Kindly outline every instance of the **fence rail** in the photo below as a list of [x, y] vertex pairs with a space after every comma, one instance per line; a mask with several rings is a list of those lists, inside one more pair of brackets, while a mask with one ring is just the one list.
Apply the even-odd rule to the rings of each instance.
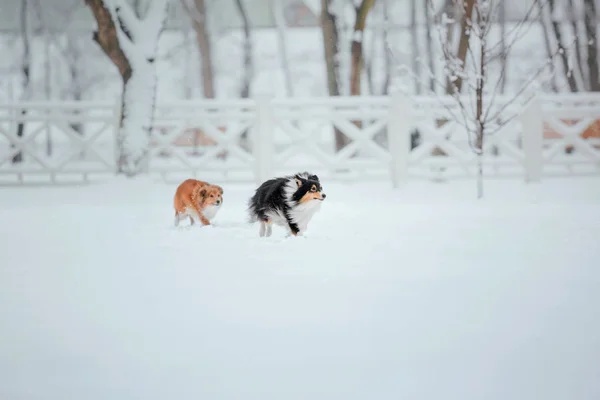
[[[387, 96], [383, 97], [345, 97], [273, 99], [259, 97], [255, 99], [183, 101], [157, 104], [149, 152], [148, 173], [158, 173], [165, 177], [197, 175], [210, 179], [262, 181], [273, 175], [311, 169], [323, 177], [342, 179], [387, 178], [397, 187], [410, 178], [451, 179], [473, 176], [476, 171], [476, 157], [472, 150], [464, 127], [452, 115], [456, 108], [454, 101], [449, 98]], [[114, 174], [116, 170], [116, 135], [119, 123], [119, 104], [107, 102], [29, 102], [0, 104], [0, 180], [25, 181], [34, 176], [56, 181], [58, 177], [69, 176], [86, 179], [89, 174]], [[485, 176], [513, 176], [535, 181], [547, 176], [593, 174], [600, 173], [600, 94], [540, 95], [523, 107], [513, 103], [500, 117], [517, 116], [485, 139], [483, 160]], [[345, 143], [341, 149], [336, 146], [336, 136]]]

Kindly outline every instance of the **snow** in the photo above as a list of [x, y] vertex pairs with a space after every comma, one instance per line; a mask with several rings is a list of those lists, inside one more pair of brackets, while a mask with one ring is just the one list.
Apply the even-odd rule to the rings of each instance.
[[492, 180], [486, 182], [486, 200], [474, 201], [475, 183], [466, 180], [443, 184], [411, 181], [403, 190], [391, 190], [386, 182], [345, 184], [323, 181], [327, 199], [309, 225], [306, 237], [284, 238], [285, 230], [275, 226], [271, 238], [258, 238], [258, 225], [246, 225], [246, 202], [255, 187], [243, 184], [224, 184], [224, 204], [211, 227], [173, 227], [172, 197], [178, 182], [163, 183], [149, 179], [111, 179], [86, 186], [40, 187], [0, 187], [0, 398], [25, 400], [166, 399], [322, 399], [531, 400], [586, 400], [599, 398], [598, 361], [600, 357], [600, 282], [598, 234], [600, 227], [600, 177], [550, 180], [530, 186], [518, 181]]

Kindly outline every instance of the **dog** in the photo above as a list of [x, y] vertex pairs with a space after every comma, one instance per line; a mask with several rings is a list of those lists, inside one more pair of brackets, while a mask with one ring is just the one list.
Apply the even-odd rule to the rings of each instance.
[[179, 222], [189, 217], [191, 225], [195, 223], [194, 219], [198, 220], [203, 226], [210, 225], [210, 222], [216, 215], [223, 203], [223, 190], [220, 186], [193, 179], [187, 179], [180, 184], [177, 189], [174, 198], [175, 219], [174, 224], [178, 226]]
[[250, 222], [260, 222], [259, 237], [272, 236], [272, 223], [287, 228], [289, 234], [296, 236], [301, 235], [307, 228], [308, 224], [314, 215], [320, 208], [326, 197], [318, 177], [307, 172], [303, 172], [296, 175], [274, 178], [264, 182], [257, 188], [255, 193], [249, 201]]

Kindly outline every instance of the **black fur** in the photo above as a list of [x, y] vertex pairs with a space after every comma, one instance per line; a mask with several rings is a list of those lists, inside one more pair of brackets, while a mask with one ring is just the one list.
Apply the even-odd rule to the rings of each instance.
[[[291, 230], [294, 234], [298, 233], [299, 229], [296, 223], [292, 222], [290, 212], [300, 199], [309, 191], [313, 184], [317, 186], [319, 192], [322, 188], [318, 176], [305, 172], [299, 174], [275, 178], [266, 181], [257, 188], [255, 193], [249, 201], [250, 222], [263, 221], [268, 221], [267, 213], [271, 212], [275, 213], [279, 212], [284, 215]], [[286, 190], [286, 186], [295, 179], [299, 179], [302, 183], [301, 187], [297, 188], [290, 197]]]

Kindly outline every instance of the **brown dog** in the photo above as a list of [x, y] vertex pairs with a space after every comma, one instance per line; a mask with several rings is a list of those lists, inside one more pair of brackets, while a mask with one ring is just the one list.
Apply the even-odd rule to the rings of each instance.
[[193, 179], [187, 179], [179, 185], [176, 191], [174, 199], [175, 217], [175, 226], [178, 226], [179, 222], [189, 216], [192, 226], [194, 223], [194, 219], [198, 220], [204, 225], [210, 225], [210, 220], [213, 219], [223, 203], [223, 190], [220, 186], [210, 184], [206, 182]]

